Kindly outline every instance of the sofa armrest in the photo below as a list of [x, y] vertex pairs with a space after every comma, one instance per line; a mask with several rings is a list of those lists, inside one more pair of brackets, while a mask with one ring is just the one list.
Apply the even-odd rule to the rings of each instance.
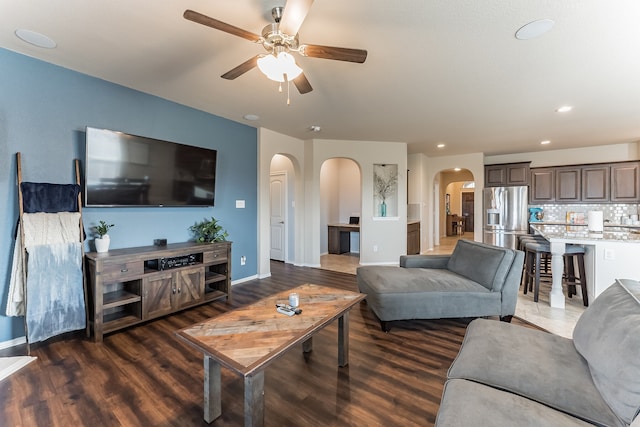
[[402, 255], [400, 258], [400, 267], [409, 268], [423, 268], [446, 269], [449, 261], [450, 257], [449, 255]]

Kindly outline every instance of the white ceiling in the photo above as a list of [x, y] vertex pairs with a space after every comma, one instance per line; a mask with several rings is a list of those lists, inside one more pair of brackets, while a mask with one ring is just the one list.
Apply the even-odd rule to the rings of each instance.
[[[183, 19], [184, 9], [191, 9], [258, 34], [271, 21], [270, 10], [285, 0], [173, 0], [151, 1], [127, 0], [0, 0], [0, 46], [17, 52], [253, 126], [263, 127], [298, 138], [408, 142], [410, 153], [422, 152], [430, 156], [483, 152], [491, 155], [640, 141], [640, 0], [400, 0], [316, 0], [299, 32], [301, 43], [367, 49], [369, 55], [364, 65], [294, 55], [315, 90], [302, 96], [291, 85], [291, 106], [273, 83], [255, 69], [230, 82], [218, 76], [264, 50], [260, 45]], [[556, 21], [552, 30], [536, 39], [523, 41], [515, 39], [515, 31], [528, 22], [545, 18]], [[57, 49], [37, 48], [18, 39], [13, 32], [20, 28], [38, 31], [57, 41]], [[565, 104], [575, 107], [570, 113], [558, 114], [554, 109]], [[257, 122], [247, 122], [242, 117], [247, 113], [260, 116]], [[310, 125], [321, 125], [321, 133], [310, 132]], [[541, 146], [540, 140], [552, 140], [551, 145]], [[443, 150], [434, 147], [440, 142], [447, 144]]]

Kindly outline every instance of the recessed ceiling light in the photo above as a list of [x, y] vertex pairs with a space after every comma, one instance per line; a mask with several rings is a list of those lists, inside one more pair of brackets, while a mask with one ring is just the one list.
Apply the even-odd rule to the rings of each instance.
[[15, 35], [22, 40], [26, 42], [35, 46], [43, 48], [52, 49], [56, 47], [57, 45], [55, 41], [49, 37], [45, 35], [31, 30], [23, 29], [18, 29], [15, 31]]
[[563, 113], [571, 111], [573, 107], [571, 106], [565, 105], [567, 106], [562, 106], [556, 109], [555, 111], [559, 113]]
[[258, 115], [252, 114], [246, 114], [242, 117], [246, 120], [250, 121], [254, 121], [259, 120], [260, 117]]
[[516, 31], [515, 37], [520, 40], [527, 40], [539, 37], [549, 31], [554, 25], [554, 21], [549, 19], [542, 19], [533, 21], [523, 26]]
[[539, 143], [542, 145], [547, 145], [551, 143], [551, 141], [549, 140], [544, 140]]
[[444, 143], [440, 143], [435, 146], [438, 148], [444, 148], [445, 146], [445, 144]]

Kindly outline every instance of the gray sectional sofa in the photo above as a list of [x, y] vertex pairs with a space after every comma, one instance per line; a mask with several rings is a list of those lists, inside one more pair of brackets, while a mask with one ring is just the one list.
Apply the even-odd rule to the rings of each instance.
[[523, 252], [467, 240], [459, 240], [451, 255], [418, 255], [400, 256], [400, 266], [362, 266], [357, 269], [357, 281], [360, 292], [367, 294], [366, 301], [369, 307], [379, 319], [383, 330], [389, 331], [392, 321], [399, 320], [499, 316], [506, 321], [510, 321], [515, 310], [524, 257]]
[[[543, 331], [485, 319], [476, 319], [469, 324], [460, 352], [449, 370], [436, 423], [439, 427], [564, 426], [629, 426], [640, 413], [640, 282], [629, 280], [618, 280], [599, 296], [581, 316], [573, 332], [573, 339], [562, 338]], [[640, 416], [633, 425], [640, 424]]]

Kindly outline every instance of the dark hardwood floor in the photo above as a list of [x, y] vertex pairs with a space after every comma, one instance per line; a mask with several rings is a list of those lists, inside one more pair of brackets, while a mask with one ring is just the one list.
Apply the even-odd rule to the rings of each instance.
[[[325, 270], [298, 267], [272, 262], [272, 277], [243, 283], [233, 287], [233, 302], [217, 302], [191, 309], [106, 336], [103, 343], [97, 344], [77, 334], [35, 346], [31, 353], [39, 359], [0, 383], [0, 426], [205, 426], [203, 419], [203, 356], [174, 337], [176, 330], [272, 294], [307, 282], [356, 290], [356, 276]], [[270, 426], [428, 426], [434, 423], [447, 371], [461, 344], [468, 320], [450, 320], [397, 322], [390, 333], [383, 333], [375, 317], [363, 303], [352, 310], [350, 318], [350, 365], [344, 368], [337, 367], [337, 326], [336, 322], [315, 335], [313, 351], [308, 354], [293, 349], [268, 367], [265, 376], [265, 425]], [[222, 368], [222, 416], [209, 425], [216, 426], [243, 426], [243, 380]]]

